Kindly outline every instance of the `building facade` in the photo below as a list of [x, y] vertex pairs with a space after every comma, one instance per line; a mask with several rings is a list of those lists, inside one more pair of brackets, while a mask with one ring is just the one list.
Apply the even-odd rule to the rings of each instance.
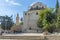
[[38, 15], [38, 11], [41, 10], [45, 9], [46, 8], [46, 4], [45, 6], [44, 4], [40, 2], [36, 2], [36, 3], [31, 4], [27, 11], [26, 10], [23, 14], [24, 21], [23, 22], [23, 31], [29, 33], [42, 32], [39, 30], [41, 29], [37, 27]]

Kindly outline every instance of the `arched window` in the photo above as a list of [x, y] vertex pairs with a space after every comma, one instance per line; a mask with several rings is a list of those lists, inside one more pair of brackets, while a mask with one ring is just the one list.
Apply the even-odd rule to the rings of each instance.
[[36, 12], [36, 15], [38, 15], [38, 12]]
[[43, 9], [44, 9], [43, 5], [42, 8]]
[[29, 12], [28, 15], [30, 15]]
[[33, 8], [32, 6], [30, 10], [33, 10]]
[[24, 14], [27, 15], [27, 13]]
[[39, 9], [37, 5], [36, 8], [37, 9]]

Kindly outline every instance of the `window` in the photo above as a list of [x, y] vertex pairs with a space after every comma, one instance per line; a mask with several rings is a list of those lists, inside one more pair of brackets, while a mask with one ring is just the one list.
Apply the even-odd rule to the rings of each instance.
[[43, 5], [42, 8], [43, 9], [44, 9]]
[[28, 15], [30, 15], [29, 12]]
[[33, 8], [32, 6], [30, 10], [33, 10]]
[[24, 14], [27, 15], [27, 13]]
[[38, 10], [39, 9], [37, 5], [36, 9]]
[[29, 27], [29, 31], [30, 30], [33, 28]]
[[38, 15], [38, 12], [35, 14]]

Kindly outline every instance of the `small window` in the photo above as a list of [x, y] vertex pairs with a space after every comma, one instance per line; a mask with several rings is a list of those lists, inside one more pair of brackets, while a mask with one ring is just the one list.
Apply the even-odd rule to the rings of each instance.
[[27, 13], [24, 14], [27, 15]]
[[29, 12], [28, 15], [30, 15]]
[[37, 5], [36, 9], [39, 9]]
[[33, 8], [32, 6], [30, 10], [33, 10]]
[[42, 8], [43, 9], [44, 9], [43, 5]]
[[30, 30], [33, 28], [29, 27], [29, 31]]
[[38, 15], [38, 12], [35, 14]]

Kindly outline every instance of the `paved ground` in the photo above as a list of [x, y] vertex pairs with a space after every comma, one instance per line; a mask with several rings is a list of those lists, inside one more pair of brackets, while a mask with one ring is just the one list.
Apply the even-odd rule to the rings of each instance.
[[[27, 38], [31, 39], [30, 38], [32, 38], [36, 40], [36, 37], [35, 38], [34, 37], [21, 37], [21, 36], [42, 36], [43, 34], [42, 33], [21, 33], [21, 34], [3, 34], [2, 36], [5, 38], [9, 37], [9, 36], [12, 36], [18, 38], [18, 39], [10, 39], [8, 38], [8, 39], [0, 39], [0, 40], [29, 40]], [[19, 36], [19, 37], [16, 36]], [[19, 38], [20, 37], [20, 39]], [[5, 37], [4, 36], [5, 36]], [[11, 38], [11, 37], [10, 37]]]
[[[43, 36], [42, 32], [41, 34], [39, 33], [22, 33], [20, 34], [2, 34], [4, 35], [0, 36], [0, 40], [40, 40]], [[41, 36], [42, 36], [42, 37], [41, 38]]]
[[42, 36], [44, 34], [40, 33], [23, 33], [19, 34], [4, 34], [1, 36]]
[[43, 35], [43, 33], [22, 33], [20, 34], [4, 34], [1, 36], [0, 34], [0, 40], [41, 40], [45, 39], [45, 37], [49, 40], [60, 40], [60, 34], [55, 34], [47, 35]]
[[16, 39], [0, 39], [1, 40], [18, 40]]

